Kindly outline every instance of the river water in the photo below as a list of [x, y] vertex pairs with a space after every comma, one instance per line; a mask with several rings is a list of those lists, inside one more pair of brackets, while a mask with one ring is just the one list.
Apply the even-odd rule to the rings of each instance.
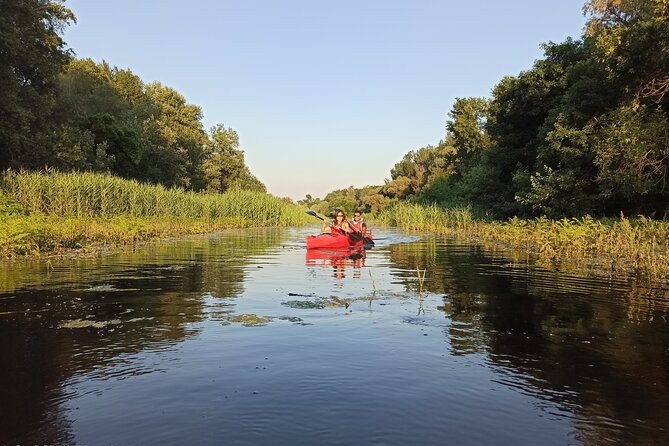
[[0, 444], [447, 444], [462, 445], [669, 444], [669, 288], [613, 278], [597, 279], [575, 272], [551, 270], [532, 265], [522, 254], [490, 250], [458, 240], [381, 229], [374, 248], [366, 251], [306, 253], [303, 229], [240, 230], [174, 241], [99, 258], [0, 263]]

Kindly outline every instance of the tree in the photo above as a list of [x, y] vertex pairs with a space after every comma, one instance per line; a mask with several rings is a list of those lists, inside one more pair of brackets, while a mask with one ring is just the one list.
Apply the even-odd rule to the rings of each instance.
[[663, 86], [662, 79], [669, 79], [669, 29], [667, 25], [667, 2], [651, 0], [593, 0], [586, 3], [584, 10], [590, 16], [582, 44], [571, 49], [565, 44], [552, 46], [548, 57], [570, 55], [571, 63], [565, 64], [567, 85], [561, 103], [552, 109], [546, 122], [546, 144], [539, 145], [535, 172], [531, 176], [531, 190], [521, 191], [516, 194], [517, 199], [526, 206], [550, 216], [579, 215], [586, 213], [652, 212], [663, 211], [666, 201], [666, 143], [668, 105], [665, 94], [669, 85]]
[[651, 108], [632, 103], [621, 107], [609, 113], [598, 121], [590, 124], [593, 136], [591, 143], [595, 156], [594, 164], [598, 167], [597, 181], [601, 189], [602, 196], [617, 204], [617, 210], [630, 210], [636, 212], [651, 212], [655, 210], [668, 211], [669, 195], [669, 121], [663, 111], [656, 107]]
[[359, 192], [358, 206], [357, 209], [366, 213], [376, 214], [389, 204], [390, 199], [382, 194], [382, 186], [364, 186]]
[[491, 140], [485, 129], [485, 125], [487, 121], [488, 109], [488, 101], [481, 98], [456, 98], [455, 102], [452, 109], [449, 113], [450, 120], [447, 121], [447, 130], [452, 139], [454, 147], [457, 153], [457, 160], [460, 171], [468, 165], [478, 160], [482, 151], [488, 149], [491, 144]]
[[207, 141], [207, 136], [203, 129], [201, 121], [202, 113], [200, 107], [186, 103], [185, 98], [178, 92], [157, 82], [146, 85], [146, 96], [157, 105], [159, 112], [150, 117], [144, 124], [152, 127], [153, 147], [155, 151], [146, 159], [142, 159], [142, 164], [147, 167], [150, 163], [160, 162], [157, 157], [167, 156], [168, 160], [176, 162], [176, 166], [170, 169], [173, 175], [169, 178], [162, 178], [162, 182], [169, 186], [178, 186], [195, 190], [201, 190], [206, 186], [202, 164], [206, 155], [205, 149]]
[[[138, 165], [143, 153], [141, 143], [142, 123], [149, 116], [137, 102], [133, 103], [115, 85], [116, 76], [120, 71], [103, 62], [98, 65], [89, 59], [71, 61], [58, 78], [58, 93], [55, 104], [53, 122], [57, 130], [51, 165], [63, 169], [98, 170], [103, 169], [127, 178], [145, 179], [139, 170]], [[133, 78], [136, 86], [142, 84], [138, 78], [128, 71], [122, 72], [127, 84]]]
[[538, 160], [542, 165], [537, 167], [529, 176], [530, 187], [517, 192], [515, 197], [517, 201], [525, 206], [529, 213], [540, 214], [552, 217], [583, 215], [601, 209], [595, 184], [596, 170], [593, 163], [594, 155], [589, 142], [591, 138], [591, 130], [571, 125], [565, 115], [561, 114], [553, 124], [553, 129], [547, 134], [546, 143], [539, 151]]
[[589, 17], [584, 34], [595, 42], [597, 60], [605, 66], [610, 76], [620, 80], [628, 92], [641, 102], [659, 104], [665, 113], [669, 113], [669, 51], [669, 3], [665, 0], [588, 0], [584, 6], [584, 13]]
[[386, 180], [382, 190], [383, 194], [391, 198], [404, 199], [409, 195], [413, 193], [412, 184], [411, 178], [404, 176], [397, 176], [391, 180]]
[[203, 168], [208, 190], [222, 192], [232, 189], [238, 189], [262, 191], [266, 191], [264, 184], [251, 174], [244, 160], [244, 152], [238, 149], [239, 145], [239, 136], [234, 130], [219, 124], [210, 130], [208, 145], [208, 157], [203, 163]]
[[0, 169], [11, 167], [42, 167], [48, 158], [48, 136], [50, 128], [50, 114], [55, 92], [56, 77], [70, 57], [70, 53], [60, 35], [66, 25], [76, 20], [72, 12], [64, 7], [61, 0], [0, 0], [0, 80]]
[[455, 150], [449, 141], [441, 141], [436, 147], [430, 145], [407, 153], [400, 162], [391, 169], [391, 180], [387, 181], [383, 189], [384, 193], [391, 197], [404, 198], [418, 193], [437, 177], [453, 174], [455, 170]]

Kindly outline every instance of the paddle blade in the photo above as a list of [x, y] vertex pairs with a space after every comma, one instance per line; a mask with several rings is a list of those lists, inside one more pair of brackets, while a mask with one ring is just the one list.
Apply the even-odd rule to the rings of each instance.
[[305, 211], [305, 213], [312, 216], [324, 221], [324, 219], [317, 215], [314, 211], [308, 210], [309, 211]]
[[351, 232], [353, 233], [349, 234], [349, 238], [352, 242], [357, 243], [363, 240], [363, 236], [361, 233], [355, 232]]

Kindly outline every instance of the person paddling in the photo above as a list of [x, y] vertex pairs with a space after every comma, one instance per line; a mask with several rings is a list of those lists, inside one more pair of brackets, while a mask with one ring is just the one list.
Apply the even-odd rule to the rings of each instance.
[[[351, 233], [351, 229], [348, 221], [343, 211], [337, 209], [336, 215], [333, 221], [329, 226], [331, 234], [347, 234]], [[321, 232], [325, 233], [328, 227], [327, 222], [324, 222], [321, 229]]]
[[350, 229], [354, 232], [359, 233], [364, 237], [367, 231], [367, 226], [362, 215], [361, 211], [356, 210], [353, 216], [353, 220], [349, 222]]

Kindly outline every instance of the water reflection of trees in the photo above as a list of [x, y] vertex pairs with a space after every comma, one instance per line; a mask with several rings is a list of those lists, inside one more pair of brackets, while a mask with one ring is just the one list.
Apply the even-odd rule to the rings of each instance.
[[[52, 260], [53, 269], [47, 268], [45, 262], [18, 262], [0, 266], [0, 355], [3, 365], [0, 370], [0, 443], [62, 444], [74, 441], [67, 431], [69, 422], [60, 402], [65, 400], [63, 385], [77, 376], [91, 376], [114, 367], [120, 356], [169, 347], [198, 332], [195, 324], [206, 317], [205, 301], [234, 298], [243, 292], [244, 270], [252, 256], [262, 254], [282, 241], [281, 230], [258, 230], [227, 233], [216, 237], [198, 238], [148, 247], [129, 253], [88, 260], [74, 259]], [[71, 329], [57, 328], [67, 321], [89, 321], [102, 325]]]
[[523, 391], [554, 402], [574, 413], [578, 439], [587, 444], [597, 444], [604, 439], [641, 444], [669, 444], [669, 433], [664, 428], [669, 417], [669, 312], [669, 290], [662, 285], [651, 286], [623, 281], [595, 279], [568, 272], [559, 272], [533, 267], [526, 262], [515, 260], [501, 252], [491, 253], [477, 247], [431, 239], [412, 244], [397, 245], [390, 248], [392, 263], [408, 290], [417, 291], [416, 268], [428, 270], [424, 286], [429, 292], [447, 294], [440, 308], [452, 322], [446, 332], [453, 354], [485, 353], [497, 371], [513, 375], [513, 383], [522, 382]]

